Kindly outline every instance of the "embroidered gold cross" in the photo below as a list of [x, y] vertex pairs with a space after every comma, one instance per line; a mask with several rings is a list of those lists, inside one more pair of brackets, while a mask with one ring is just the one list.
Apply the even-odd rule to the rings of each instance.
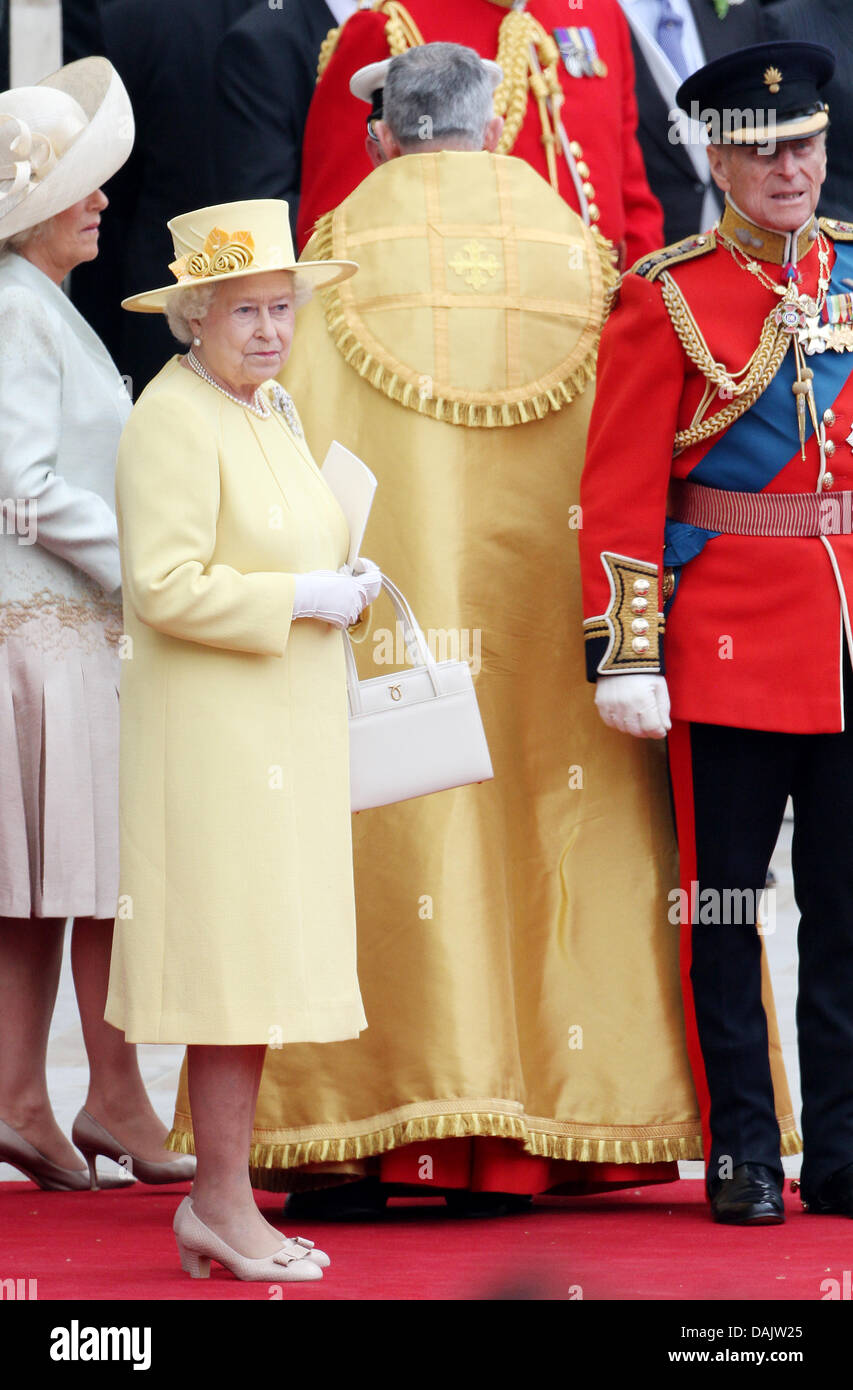
[[468, 241], [464, 247], [464, 254], [459, 253], [449, 262], [450, 268], [464, 279], [466, 284], [477, 290], [483, 288], [488, 282], [489, 277], [495, 277], [499, 268], [499, 262], [495, 256], [487, 253], [485, 246], [477, 241]]

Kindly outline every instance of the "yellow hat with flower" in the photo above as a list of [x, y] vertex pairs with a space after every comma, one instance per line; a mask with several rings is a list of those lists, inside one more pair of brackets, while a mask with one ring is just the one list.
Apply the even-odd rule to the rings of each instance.
[[274, 199], [240, 201], [207, 207], [174, 217], [167, 225], [173, 240], [175, 259], [169, 267], [175, 279], [169, 285], [134, 295], [122, 301], [123, 307], [135, 312], [163, 312], [169, 298], [182, 289], [276, 271], [293, 272], [297, 285], [313, 289], [333, 285], [350, 277], [358, 270], [358, 263], [351, 261], [297, 261], [292, 242], [287, 201]]

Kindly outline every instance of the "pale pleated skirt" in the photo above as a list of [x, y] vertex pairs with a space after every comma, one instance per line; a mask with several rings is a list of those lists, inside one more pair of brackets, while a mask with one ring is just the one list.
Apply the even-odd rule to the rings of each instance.
[[0, 642], [0, 917], [115, 917], [118, 891], [118, 711], [120, 609], [105, 623], [97, 618], [69, 625], [49, 602], [43, 612], [34, 611]]

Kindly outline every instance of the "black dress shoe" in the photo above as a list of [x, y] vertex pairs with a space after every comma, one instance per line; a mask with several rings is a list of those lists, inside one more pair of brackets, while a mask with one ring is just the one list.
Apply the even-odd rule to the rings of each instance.
[[815, 1194], [802, 1194], [805, 1209], [811, 1214], [834, 1214], [853, 1218], [853, 1163], [833, 1174], [820, 1185]]
[[711, 1194], [711, 1204], [713, 1219], [721, 1224], [758, 1225], [782, 1224], [785, 1219], [781, 1182], [774, 1170], [762, 1164], [744, 1163], [735, 1167], [732, 1178], [720, 1180]]
[[377, 1178], [372, 1177], [320, 1189], [306, 1190], [289, 1194], [284, 1211], [289, 1218], [303, 1218], [317, 1220], [341, 1220], [376, 1217], [384, 1212], [388, 1198], [388, 1192]]
[[505, 1193], [473, 1192], [462, 1189], [457, 1189], [444, 1192], [446, 1207], [452, 1215], [461, 1218], [480, 1218], [499, 1217], [526, 1212], [532, 1208], [532, 1196]]

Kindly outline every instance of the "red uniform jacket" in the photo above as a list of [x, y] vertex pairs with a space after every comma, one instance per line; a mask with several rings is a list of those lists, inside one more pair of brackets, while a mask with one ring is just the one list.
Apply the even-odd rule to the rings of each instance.
[[[565, 99], [561, 116], [569, 140], [579, 143], [600, 212], [599, 230], [619, 247], [627, 243], [627, 265], [663, 243], [663, 227], [661, 207], [650, 191], [636, 134], [638, 117], [634, 91], [634, 71], [628, 27], [617, 0], [584, 0], [583, 9], [571, 8], [567, 0], [531, 0], [526, 9], [553, 35], [554, 27], [586, 26], [592, 30], [600, 59], [607, 65], [607, 77], [571, 77], [561, 59], [559, 67]], [[319, 217], [339, 204], [372, 169], [364, 148], [368, 105], [350, 95], [349, 80], [357, 68], [389, 57], [385, 13], [357, 12], [346, 22], [337, 47], [316, 90], [307, 119], [302, 162], [302, 185], [297, 237], [301, 251]], [[425, 41], [451, 41], [471, 46], [485, 58], [496, 59], [499, 28], [509, 6], [490, 0], [403, 0]], [[510, 153], [525, 160], [547, 180], [548, 175], [537, 103], [530, 97], [527, 114]], [[561, 195], [577, 210], [578, 204], [564, 156], [557, 156]]]
[[[675, 431], [689, 426], [707, 383], [681, 346], [654, 276], [665, 253], [659, 253], [658, 267], [640, 266], [623, 279], [620, 298], [602, 337], [596, 398], [581, 489], [580, 541], [589, 676], [607, 670], [666, 670], [674, 718], [783, 732], [838, 732], [843, 726], [841, 680], [843, 643], [853, 582], [853, 538], [848, 507], [845, 533], [780, 539], [689, 531], [677, 538], [682, 551], [701, 548], [677, 570], [678, 583], [658, 642], [658, 578], [662, 572], [667, 498], [671, 477], [730, 491], [815, 494], [820, 474], [819, 446], [810, 422], [801, 459], [794, 394], [795, 366], [792, 345], [772, 383], [747, 412], [721, 433], [672, 457]], [[713, 356], [734, 373], [743, 368], [758, 344], [762, 324], [776, 301], [773, 291], [742, 267], [711, 233], [685, 262], [672, 247], [670, 273], [684, 295]], [[826, 421], [828, 477], [820, 494], [824, 501], [853, 488], [853, 447], [848, 441], [853, 423], [853, 354], [829, 350], [806, 359], [813, 372], [818, 412]], [[853, 286], [853, 226], [823, 222], [832, 275], [829, 294], [845, 295]], [[631, 616], [648, 596], [649, 650], [632, 657]], [[814, 296], [818, 281], [818, 246], [813, 243], [800, 262], [801, 290]], [[759, 262], [766, 276], [782, 284], [782, 264]], [[711, 414], [726, 403], [716, 399]]]

